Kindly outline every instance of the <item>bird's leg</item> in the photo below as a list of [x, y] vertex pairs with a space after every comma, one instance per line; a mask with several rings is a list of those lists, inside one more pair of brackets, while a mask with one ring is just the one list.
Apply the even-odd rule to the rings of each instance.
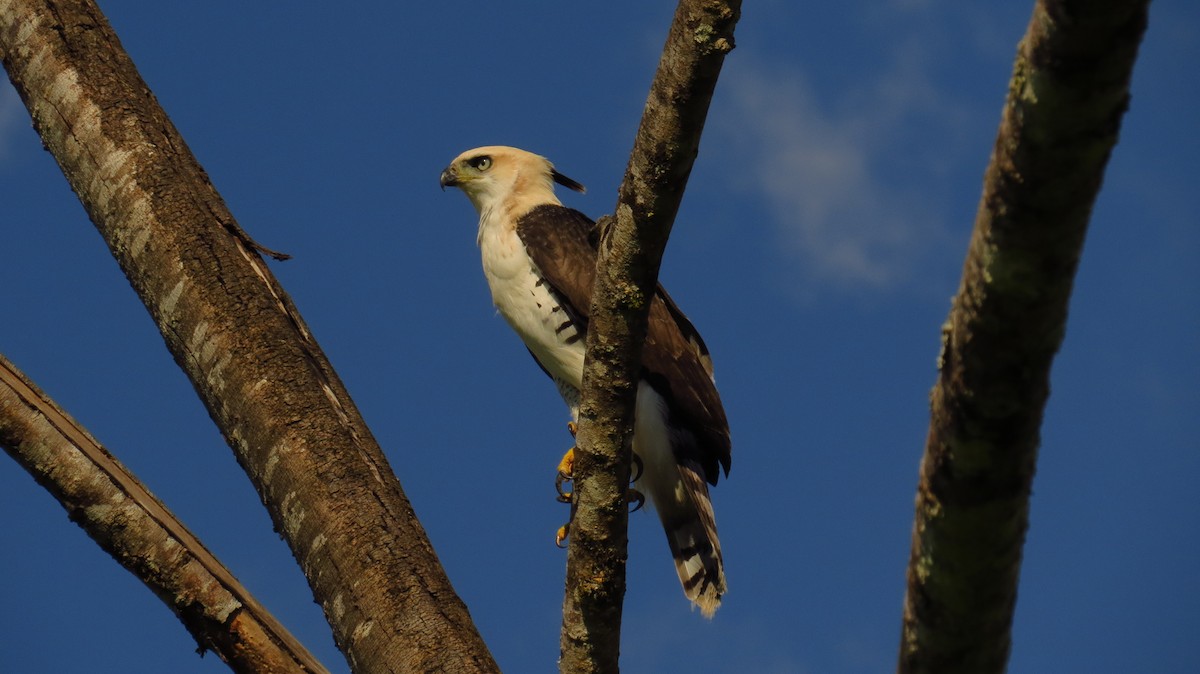
[[[558, 466], [555, 482], [555, 487], [558, 494], [557, 501], [564, 503], [569, 503], [571, 507], [568, 521], [556, 531], [555, 540], [556, 546], [562, 548], [568, 536], [570, 526], [574, 518], [576, 505], [573, 499], [573, 492], [564, 491], [562, 483], [573, 480], [573, 472], [575, 447], [573, 445], [564, 455]], [[574, 421], [568, 421], [567, 426], [568, 430], [574, 439], [578, 428]]]
[[[571, 502], [572, 492], [566, 492], [563, 488], [563, 483], [573, 480], [573, 471], [575, 447], [574, 446], [565, 453], [558, 466], [555, 483], [556, 490], [558, 494], [557, 500], [564, 503]], [[577, 426], [575, 422], [571, 421], [566, 425], [573, 438], [576, 434], [577, 430]]]
[[564, 483], [571, 481], [573, 477], [574, 448], [570, 448], [565, 454], [558, 467], [555, 482], [555, 487], [558, 495], [557, 500], [563, 503], [570, 503], [573, 492], [565, 491], [563, 487]]
[[[565, 547], [564, 543], [569, 534], [569, 528], [574, 519], [576, 503], [573, 498], [573, 492], [564, 491], [562, 484], [573, 479], [574, 454], [575, 447], [571, 447], [564, 455], [558, 466], [555, 484], [559, 502], [571, 503], [571, 510], [568, 522], [559, 528], [556, 533], [555, 542], [557, 547]], [[626, 501], [632, 505], [630, 512], [635, 512], [641, 509], [645, 503], [645, 496], [638, 490], [631, 486], [626, 493]], [[632, 459], [630, 485], [636, 482], [643, 475], [644, 467], [642, 459], [637, 454], [633, 452]], [[570, 433], [575, 436], [578, 429], [577, 424], [572, 421], [567, 424]]]

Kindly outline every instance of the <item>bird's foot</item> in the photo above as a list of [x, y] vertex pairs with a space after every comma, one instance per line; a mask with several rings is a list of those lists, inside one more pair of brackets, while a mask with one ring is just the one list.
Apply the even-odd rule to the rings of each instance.
[[[639, 510], [645, 505], [645, 496], [637, 489], [631, 487], [627, 490], [626, 497], [628, 503], [633, 504], [630, 510], [631, 513]], [[643, 474], [644, 466], [643, 461], [637, 453], [631, 453], [632, 460], [630, 486], [638, 481]]]
[[[564, 455], [558, 466], [555, 483], [555, 487], [558, 494], [557, 501], [564, 503], [571, 503], [571, 509], [568, 521], [556, 531], [555, 540], [555, 545], [560, 548], [565, 547], [565, 542], [569, 534], [569, 528], [574, 518], [575, 507], [572, 501], [573, 492], [564, 491], [563, 484], [573, 479], [574, 454], [575, 447], [571, 447]], [[567, 424], [568, 431], [575, 437], [578, 429], [577, 423], [570, 420]]]
[[631, 455], [632, 459], [630, 485], [638, 481], [643, 474], [644, 466], [643, 461], [637, 453], [632, 453]]
[[[564, 455], [557, 468], [555, 482], [558, 502], [569, 503], [572, 497], [572, 492], [564, 490], [564, 484], [573, 480], [574, 448], [573, 446]], [[634, 483], [641, 477], [644, 468], [642, 460], [637, 454], [633, 454], [632, 474], [630, 484]], [[631, 492], [637, 493], [637, 490], [631, 489]]]
[[571, 447], [564, 455], [558, 466], [555, 481], [555, 487], [558, 494], [557, 501], [570, 504], [573, 492], [565, 491], [563, 487], [564, 483], [569, 482], [573, 479], [574, 454], [575, 448]]
[[[574, 517], [574, 511], [573, 492], [564, 490], [564, 484], [573, 480], [574, 457], [575, 447], [571, 447], [564, 455], [557, 468], [555, 483], [558, 502], [572, 504], [570, 517], [567, 523], [562, 526], [556, 531], [555, 541], [556, 547], [563, 547], [569, 535], [569, 529]], [[626, 500], [631, 506], [630, 512], [635, 512], [641, 509], [645, 503], [645, 496], [638, 490], [631, 487], [626, 491]], [[644, 463], [635, 452], [632, 456], [631, 478], [629, 483], [634, 484], [642, 476], [644, 469]], [[567, 424], [569, 432], [575, 437], [579, 426], [572, 421]]]
[[633, 488], [629, 488], [626, 493], [626, 499], [627, 503], [631, 504], [630, 513], [635, 512], [641, 509], [645, 503], [645, 496], [638, 490]]
[[[639, 491], [630, 487], [626, 493], [626, 499], [627, 503], [631, 504], [630, 513], [635, 512], [641, 509], [645, 503], [645, 496]], [[569, 535], [569, 531], [574, 518], [574, 508], [572, 508], [571, 516], [567, 523], [558, 528], [555, 537], [555, 545], [560, 548], [565, 548], [565, 543]]]

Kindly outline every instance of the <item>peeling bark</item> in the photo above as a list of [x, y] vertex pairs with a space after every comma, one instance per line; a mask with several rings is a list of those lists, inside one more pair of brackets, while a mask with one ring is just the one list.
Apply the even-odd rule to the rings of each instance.
[[1028, 509], [1052, 361], [1064, 336], [1069, 298], [1090, 215], [1128, 100], [1132, 69], [1147, 20], [1148, 0], [1093, 2], [1042, 0], [1036, 4], [1028, 31], [1021, 42], [964, 269], [962, 283], [944, 329], [939, 378], [932, 394], [931, 424], [920, 472], [898, 671], [905, 672], [1002, 672], [1006, 667]]
[[601, 219], [602, 235], [590, 314], [575, 465], [575, 515], [571, 526], [559, 667], [562, 672], [618, 672], [622, 602], [624, 597], [628, 514], [626, 498], [630, 469], [633, 412], [650, 301], [656, 286], [660, 262], [694, 162], [709, 105], [724, 58], [733, 47], [733, 31], [741, 10], [739, 0], [680, 0], [646, 104], [625, 177], [620, 188], [615, 218]]
[[65, 507], [70, 517], [109, 554], [144, 583], [175, 612], [202, 650], [212, 650], [235, 671], [247, 674], [328, 672], [236, 579], [163, 504], [88, 433], [37, 388], [4, 357], [0, 355], [0, 445]]
[[266, 251], [246, 236], [141, 78], [99, 9], [88, 0], [0, 0], [0, 56], [38, 131], [162, 333], [170, 352], [189, 378], [263, 500], [277, 529], [283, 534], [333, 628], [335, 640], [355, 671], [495, 672], [496, 665], [449, 582], [384, 455], [300, 315], [258, 254]]

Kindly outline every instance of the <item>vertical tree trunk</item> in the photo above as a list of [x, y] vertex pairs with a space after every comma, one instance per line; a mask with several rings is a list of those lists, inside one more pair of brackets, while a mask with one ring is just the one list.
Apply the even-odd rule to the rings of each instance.
[[628, 514], [626, 496], [629, 478], [633, 413], [650, 301], [654, 294], [661, 258], [693, 165], [710, 102], [724, 58], [733, 47], [733, 31], [740, 14], [740, 0], [680, 0], [650, 92], [617, 203], [615, 219], [604, 219], [589, 321], [575, 469], [575, 514], [571, 529], [561, 643], [560, 672], [617, 672], [618, 666], [622, 604], [624, 596]]
[[1064, 336], [1069, 296], [1092, 207], [1129, 98], [1129, 81], [1147, 17], [1148, 0], [1109, 0], [1105, 2], [1042, 0], [1035, 6], [1031, 23], [1020, 47], [959, 290], [944, 330], [939, 378], [932, 395], [932, 418], [920, 475], [899, 662], [899, 672], [1004, 672], [1010, 648], [1010, 633], [1043, 410], [1048, 397], [1051, 362]]
[[258, 253], [263, 250], [246, 237], [140, 76], [97, 7], [88, 0], [0, 0], [0, 56], [37, 129], [159, 328], [177, 363], [184, 369], [267, 506], [277, 529], [284, 535], [333, 628], [335, 639], [355, 671], [491, 672], [497, 669], [461, 601], [455, 594], [384, 455], [306, 325]]

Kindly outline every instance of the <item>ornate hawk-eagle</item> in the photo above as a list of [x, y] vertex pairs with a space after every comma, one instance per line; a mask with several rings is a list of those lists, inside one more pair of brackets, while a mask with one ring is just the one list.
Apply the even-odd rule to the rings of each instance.
[[[577, 421], [590, 300], [594, 279], [598, 234], [594, 222], [580, 212], [563, 206], [554, 193], [554, 182], [582, 193], [583, 186], [557, 172], [546, 158], [516, 148], [496, 146], [473, 149], [458, 156], [441, 174], [440, 185], [460, 187], [480, 213], [478, 239], [484, 272], [496, 307], [524, 342], [531, 354], [554, 382]], [[709, 353], [696, 330], [660, 285], [652, 301], [636, 404], [633, 449], [643, 469], [637, 484], [649, 497], [661, 519], [684, 592], [708, 616], [712, 616], [727, 588], [708, 484], [716, 485], [722, 468], [727, 475], [732, 455], [727, 419], [714, 384]]]

